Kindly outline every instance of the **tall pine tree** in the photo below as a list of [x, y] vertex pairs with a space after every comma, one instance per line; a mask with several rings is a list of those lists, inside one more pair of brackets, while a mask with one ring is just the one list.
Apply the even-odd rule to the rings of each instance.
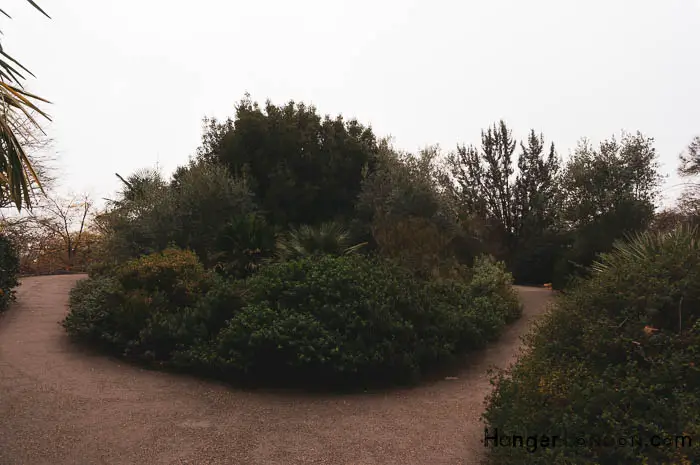
[[525, 240], [542, 234], [555, 223], [558, 185], [559, 160], [552, 144], [546, 154], [544, 138], [531, 131], [526, 144], [520, 143], [521, 151], [517, 160], [517, 175], [514, 168], [514, 154], [518, 144], [504, 120], [482, 132], [480, 150], [472, 146], [458, 146], [457, 152], [452, 154], [449, 160], [458, 198], [465, 213], [482, 221], [487, 225], [489, 239], [501, 241], [502, 258], [512, 264], [515, 254]]

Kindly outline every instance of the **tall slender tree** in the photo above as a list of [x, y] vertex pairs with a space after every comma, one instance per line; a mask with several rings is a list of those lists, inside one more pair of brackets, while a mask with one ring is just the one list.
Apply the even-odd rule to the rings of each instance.
[[557, 215], [557, 205], [559, 194], [558, 178], [560, 167], [560, 162], [552, 142], [546, 155], [543, 134], [537, 135], [532, 129], [527, 140], [527, 145], [521, 143], [521, 153], [518, 159], [518, 173], [515, 183], [514, 215], [517, 225], [516, 236], [521, 237], [533, 234], [539, 234], [544, 230], [553, 226]]

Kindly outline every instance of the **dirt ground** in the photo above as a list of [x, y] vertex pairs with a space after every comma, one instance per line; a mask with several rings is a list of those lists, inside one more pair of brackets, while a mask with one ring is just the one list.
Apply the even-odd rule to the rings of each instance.
[[492, 366], [504, 367], [515, 359], [520, 345], [519, 338], [537, 315], [543, 312], [552, 293], [544, 289], [518, 287], [525, 309], [524, 317], [509, 328], [497, 344], [490, 346], [454, 379], [427, 383], [416, 388], [377, 393], [345, 395], [307, 395], [298, 393], [243, 391], [189, 377], [145, 370], [80, 349], [70, 342], [59, 323], [67, 311], [68, 291], [83, 274], [23, 278], [17, 301], [0, 320], [0, 465], [118, 464], [232, 464], [253, 465], [336, 464], [427, 465], [479, 463], [486, 450], [482, 442], [484, 434], [479, 417], [483, 410], [483, 401], [490, 388], [487, 370]]

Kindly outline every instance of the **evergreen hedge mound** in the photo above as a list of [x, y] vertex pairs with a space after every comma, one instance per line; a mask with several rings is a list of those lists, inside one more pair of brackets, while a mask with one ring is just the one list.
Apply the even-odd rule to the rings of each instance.
[[[528, 337], [526, 354], [510, 371], [499, 374], [485, 417], [491, 437], [497, 429], [499, 436], [556, 436], [569, 438], [556, 446], [522, 447], [491, 447], [491, 464], [613, 464], [700, 463], [700, 241], [697, 230], [680, 229], [668, 234], [643, 234], [628, 243], [618, 244], [613, 252], [604, 254], [588, 279], [580, 280], [558, 300], [552, 310]], [[615, 448], [606, 441], [618, 444]]]

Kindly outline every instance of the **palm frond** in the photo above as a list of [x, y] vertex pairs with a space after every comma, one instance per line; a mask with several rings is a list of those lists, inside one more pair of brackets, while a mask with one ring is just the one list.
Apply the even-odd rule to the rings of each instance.
[[[19, 122], [21, 114], [31, 126], [40, 130], [40, 126], [31, 113], [35, 113], [51, 121], [50, 117], [31, 100], [50, 103], [46, 100], [22, 89], [21, 80], [26, 78], [17, 68], [33, 76], [31, 72], [17, 60], [5, 52], [0, 44], [0, 175], [0, 197], [10, 198], [20, 212], [23, 205], [31, 208], [31, 195], [35, 185], [43, 193], [41, 182], [17, 136], [23, 133], [23, 128]], [[27, 0], [30, 5], [50, 19], [49, 15], [32, 0]], [[4, 10], [0, 10], [3, 15], [10, 17]]]
[[335, 222], [326, 222], [317, 227], [305, 225], [292, 229], [278, 239], [276, 246], [278, 260], [293, 260], [316, 255], [345, 255], [355, 253], [368, 243], [362, 243], [353, 245], [349, 244], [351, 237], [347, 229]]
[[44, 15], [49, 19], [51, 19], [51, 17], [41, 8], [32, 0], [27, 0], [32, 6]]
[[591, 267], [592, 272], [603, 273], [615, 269], [623, 271], [630, 263], [649, 260], [666, 246], [695, 251], [700, 249], [700, 231], [697, 226], [682, 224], [667, 232], [644, 231], [628, 237], [624, 240], [615, 243], [611, 252], [603, 254], [598, 259]]

